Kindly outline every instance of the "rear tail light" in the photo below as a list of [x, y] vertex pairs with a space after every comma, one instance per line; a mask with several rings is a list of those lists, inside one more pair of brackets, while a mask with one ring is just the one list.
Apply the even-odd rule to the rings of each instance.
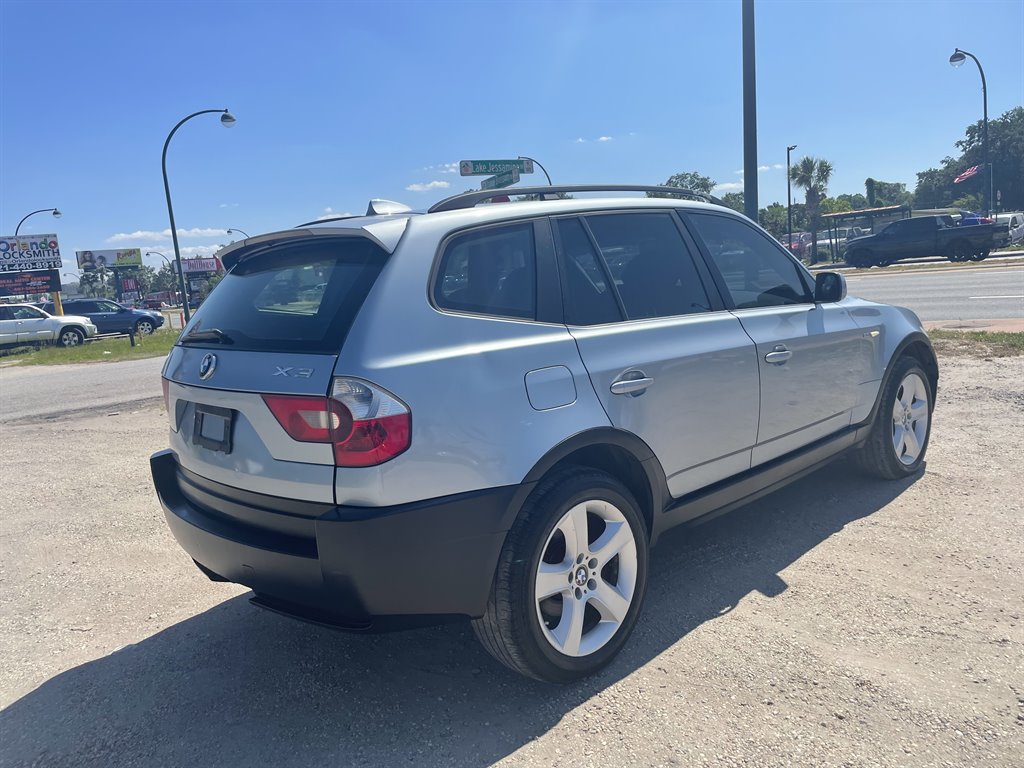
[[411, 413], [408, 407], [384, 389], [361, 380], [341, 377], [334, 379], [330, 397], [278, 395], [263, 395], [264, 400], [275, 417], [292, 439], [302, 442], [332, 443], [336, 466], [361, 467], [382, 464], [407, 450], [411, 442]]
[[165, 406], [165, 410], [169, 413], [169, 381], [165, 378], [161, 377], [162, 390], [163, 394], [163, 398]]

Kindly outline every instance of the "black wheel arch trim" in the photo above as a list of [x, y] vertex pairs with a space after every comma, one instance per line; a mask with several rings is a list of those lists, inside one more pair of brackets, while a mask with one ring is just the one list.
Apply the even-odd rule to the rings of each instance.
[[922, 331], [916, 331], [907, 335], [897, 346], [887, 362], [884, 374], [872, 409], [868, 417], [859, 424], [864, 425], [874, 423], [886, 386], [889, 381], [895, 362], [907, 352], [908, 348], [915, 344], [920, 344], [928, 351], [927, 359], [920, 361], [929, 378], [929, 383], [932, 388], [932, 396], [929, 404], [930, 410], [934, 410], [937, 392], [939, 374], [937, 358], [928, 336]]
[[[612, 427], [596, 427], [576, 433], [554, 446], [538, 461], [521, 482], [531, 488], [559, 463], [580, 450], [593, 447], [613, 447], [626, 451], [636, 460], [644, 475], [649, 493], [650, 510], [643, 510], [649, 525], [664, 509], [667, 502], [671, 499], [664, 470], [659, 460], [647, 443], [633, 433]], [[638, 499], [642, 504], [645, 499]]]

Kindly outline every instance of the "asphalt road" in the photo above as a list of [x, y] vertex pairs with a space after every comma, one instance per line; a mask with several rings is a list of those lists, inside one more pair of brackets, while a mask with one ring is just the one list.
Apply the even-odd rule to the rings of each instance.
[[109, 364], [73, 364], [62, 366], [12, 366], [0, 368], [0, 424], [28, 418], [55, 418], [81, 412], [101, 413], [112, 411], [129, 404], [139, 405], [148, 402], [157, 403], [162, 397], [160, 378], [164, 357], [159, 357]]
[[913, 309], [923, 321], [997, 319], [1024, 319], [1024, 265], [1003, 265], [988, 267], [970, 267], [958, 265], [932, 271], [874, 269], [867, 272], [846, 273], [849, 293], [869, 300], [900, 305]]

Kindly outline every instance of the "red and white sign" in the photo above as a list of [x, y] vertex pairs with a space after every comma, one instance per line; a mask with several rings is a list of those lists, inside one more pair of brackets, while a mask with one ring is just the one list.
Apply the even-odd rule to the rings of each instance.
[[185, 274], [205, 272], [208, 273], [215, 273], [221, 271], [222, 267], [218, 258], [210, 258], [206, 259], [200, 258], [182, 259], [182, 268]]

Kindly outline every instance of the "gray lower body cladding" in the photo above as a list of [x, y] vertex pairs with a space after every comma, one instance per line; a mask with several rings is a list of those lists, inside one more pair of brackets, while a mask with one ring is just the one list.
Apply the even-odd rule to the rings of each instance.
[[476, 617], [484, 612], [500, 549], [520, 503], [534, 484], [501, 487], [392, 507], [374, 508], [307, 504], [254, 493], [216, 483], [182, 469], [172, 451], [161, 451], [150, 457], [154, 483], [169, 526], [177, 541], [206, 573], [252, 588], [260, 605], [307, 620], [351, 630], [384, 629], [443, 621], [445, 617]]

